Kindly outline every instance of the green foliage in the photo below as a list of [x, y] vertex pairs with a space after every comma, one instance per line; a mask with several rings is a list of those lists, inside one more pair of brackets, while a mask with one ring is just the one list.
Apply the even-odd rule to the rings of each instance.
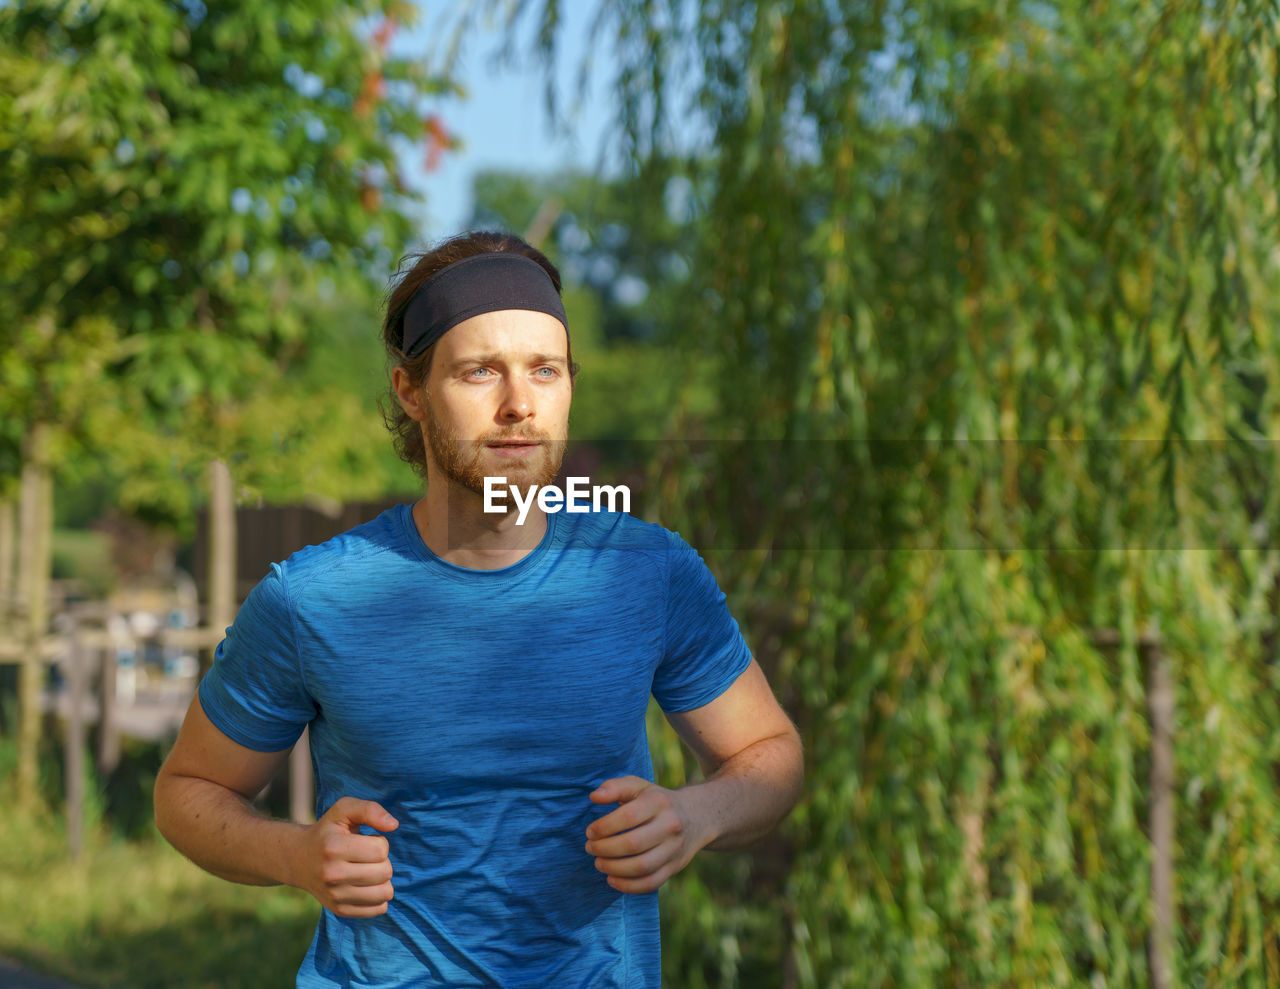
[[[714, 411], [678, 423], [670, 457], [653, 467], [663, 518], [703, 549], [808, 745], [808, 794], [774, 844], [745, 859], [705, 857], [664, 895], [665, 976], [679, 986], [1147, 985], [1150, 981], [1149, 723], [1140, 633], [1159, 634], [1176, 678], [1177, 975], [1190, 984], [1269, 985], [1280, 981], [1277, 747], [1275, 501], [1267, 442], [1278, 428], [1277, 267], [1277, 12], [1268, 4], [819, 4], [788, 0], [702, 4], [643, 1], [601, 7], [613, 37], [626, 143], [656, 195], [666, 174], [692, 183], [698, 239], [681, 326], [716, 355]], [[1098, 646], [1093, 629], [1115, 630], [1119, 646]]]
[[540, 245], [561, 271], [575, 359], [583, 368], [575, 386], [572, 435], [577, 441], [617, 443], [620, 457], [636, 451], [625, 444], [636, 441], [655, 442], [665, 435], [674, 410], [684, 406], [701, 413], [708, 408], [710, 363], [695, 351], [674, 362], [672, 350], [661, 344], [681, 326], [678, 316], [692, 287], [688, 276], [693, 237], [684, 212], [674, 207], [653, 208], [643, 199], [641, 186], [632, 178], [608, 179], [573, 173], [560, 173], [542, 177], [497, 171], [478, 174], [474, 186], [475, 206], [469, 227], [534, 232], [545, 223], [545, 239]]
[[[124, 498], [174, 516], [187, 509], [187, 491], [172, 482], [197, 474], [200, 461], [273, 441], [254, 434], [262, 419], [296, 420], [306, 396], [291, 392], [290, 372], [322, 333], [307, 317], [326, 293], [347, 292], [363, 300], [410, 236], [393, 143], [421, 136], [420, 99], [447, 86], [413, 61], [389, 55], [385, 33], [373, 30], [411, 18], [415, 9], [397, 0], [184, 6], [151, 0], [140, 5], [68, 4], [36, 0], [0, 6], [0, 278], [0, 322], [6, 327], [0, 368], [3, 469], [13, 471], [25, 423], [53, 421], [61, 427], [60, 461], [89, 453], [131, 468]], [[309, 398], [329, 411], [304, 423], [329, 429], [308, 454], [332, 489], [342, 469], [368, 478], [367, 439], [335, 392], [311, 392]], [[295, 489], [308, 469], [253, 449], [252, 485], [262, 488], [284, 479]], [[289, 396], [267, 414], [274, 396]]]
[[473, 193], [475, 202], [470, 228], [492, 226], [537, 235], [545, 231], [541, 246], [561, 268], [566, 284], [580, 287], [596, 297], [599, 337], [606, 343], [629, 340], [652, 341], [674, 322], [689, 288], [689, 262], [694, 243], [679, 202], [657, 208], [636, 195], [643, 187], [634, 177], [607, 179], [569, 171], [540, 177], [492, 170], [476, 176]]

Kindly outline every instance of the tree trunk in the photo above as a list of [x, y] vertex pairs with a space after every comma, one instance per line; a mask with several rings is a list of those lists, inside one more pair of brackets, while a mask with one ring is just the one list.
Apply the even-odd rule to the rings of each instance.
[[[208, 537], [209, 542], [208, 601], [207, 624], [209, 628], [220, 634], [233, 622], [236, 605], [236, 525], [233, 480], [227, 464], [219, 459], [209, 464], [210, 491]], [[212, 665], [212, 649], [202, 652], [201, 675]]]
[[52, 487], [49, 463], [49, 424], [37, 422], [30, 431], [22, 475], [20, 513], [21, 537], [19, 592], [23, 615], [24, 654], [19, 677], [19, 721], [17, 795], [20, 806], [33, 811], [37, 802], [38, 755], [41, 719], [40, 692], [44, 677], [43, 645], [49, 622], [49, 582], [51, 565]]
[[1174, 938], [1174, 790], [1175, 776], [1173, 726], [1175, 715], [1175, 691], [1167, 657], [1158, 641], [1147, 647], [1148, 671], [1148, 701], [1151, 735], [1151, 794], [1149, 810], [1149, 827], [1152, 845], [1151, 879], [1152, 923], [1150, 938], [1152, 989], [1171, 989], [1175, 985]]
[[537, 211], [523, 235], [523, 239], [532, 246], [539, 248], [546, 237], [563, 211], [564, 205], [559, 198], [553, 196], [543, 201]]

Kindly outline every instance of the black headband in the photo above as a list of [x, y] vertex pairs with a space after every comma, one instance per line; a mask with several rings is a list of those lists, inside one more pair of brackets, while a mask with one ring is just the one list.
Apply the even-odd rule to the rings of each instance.
[[568, 329], [563, 303], [547, 271], [537, 262], [522, 254], [507, 252], [490, 252], [468, 257], [447, 266], [430, 277], [414, 296], [405, 313], [402, 350], [406, 357], [417, 356], [455, 325], [482, 313], [512, 309], [544, 312], [555, 317]]

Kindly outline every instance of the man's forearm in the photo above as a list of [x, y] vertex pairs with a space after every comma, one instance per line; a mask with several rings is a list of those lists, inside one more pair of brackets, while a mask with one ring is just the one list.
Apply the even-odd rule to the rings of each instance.
[[241, 795], [216, 783], [196, 777], [162, 774], [155, 788], [156, 823], [163, 836], [194, 863], [209, 872], [229, 881], [251, 885], [293, 884], [290, 865], [302, 826], [263, 816]]
[[803, 780], [803, 758], [799, 736], [792, 732], [759, 740], [723, 763], [707, 780], [684, 787], [684, 793], [696, 798], [697, 814], [704, 838], [710, 836], [702, 847], [717, 850], [731, 850], [750, 844], [767, 834], [784, 818], [798, 800]]

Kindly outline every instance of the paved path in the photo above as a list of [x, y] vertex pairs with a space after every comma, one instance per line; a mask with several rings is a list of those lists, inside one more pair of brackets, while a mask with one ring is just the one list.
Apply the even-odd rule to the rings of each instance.
[[0, 989], [75, 989], [69, 984], [19, 968], [16, 963], [4, 957], [0, 957]]

